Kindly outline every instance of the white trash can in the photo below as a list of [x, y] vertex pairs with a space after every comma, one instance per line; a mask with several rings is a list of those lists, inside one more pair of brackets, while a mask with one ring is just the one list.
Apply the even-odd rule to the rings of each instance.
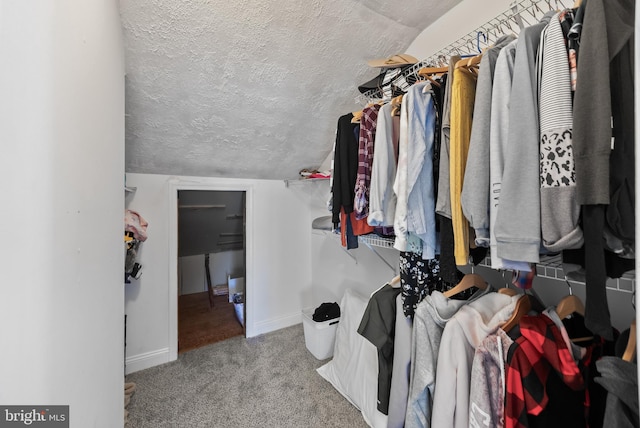
[[303, 309], [302, 314], [305, 342], [306, 347], [317, 360], [324, 360], [333, 356], [335, 336], [340, 317], [321, 322], [317, 322], [313, 320], [314, 308]]

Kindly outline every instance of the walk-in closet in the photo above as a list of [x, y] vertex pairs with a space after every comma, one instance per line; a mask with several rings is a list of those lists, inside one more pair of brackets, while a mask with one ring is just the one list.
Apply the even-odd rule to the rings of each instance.
[[0, 2], [0, 179], [6, 203], [0, 213], [0, 228], [5, 241], [0, 292], [0, 426], [51, 424], [70, 427], [407, 427], [638, 427], [636, 267], [636, 151], [638, 59], [635, 0], [475, 0], [337, 1], [20, 0]]

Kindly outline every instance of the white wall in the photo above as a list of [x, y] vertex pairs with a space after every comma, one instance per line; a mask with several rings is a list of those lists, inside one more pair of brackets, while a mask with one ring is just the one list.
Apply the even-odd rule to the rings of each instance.
[[205, 257], [204, 255], [197, 255], [193, 256], [178, 257], [178, 269], [179, 295], [199, 293], [207, 291], [207, 285], [205, 277], [204, 261]]
[[[340, 302], [345, 290], [349, 288], [365, 296], [369, 296], [375, 290], [394, 277], [398, 271], [398, 261], [399, 253], [396, 249], [374, 248], [379, 257], [361, 242], [358, 249], [347, 250], [342, 248], [339, 235], [314, 231], [311, 236], [312, 274], [313, 289], [309, 306], [314, 308], [325, 302]], [[330, 215], [325, 204], [329, 194], [329, 184], [325, 182], [319, 182], [312, 189], [310, 184], [306, 190], [311, 196], [310, 206], [312, 218]], [[380, 255], [384, 260], [379, 259]]]
[[418, 35], [405, 52], [420, 59], [426, 58], [459, 39], [492, 19], [509, 8], [511, 0], [464, 0], [457, 5]]
[[127, 174], [127, 184], [138, 188], [128, 203], [130, 208], [139, 211], [148, 222], [148, 239], [140, 247], [139, 258], [144, 267], [143, 276], [126, 286], [126, 312], [128, 316], [127, 345], [127, 371], [134, 371], [169, 361], [170, 338], [172, 326], [169, 320], [171, 294], [177, 291], [170, 290], [169, 264], [175, 262], [169, 261], [169, 246], [170, 228], [174, 228], [169, 219], [170, 182], [179, 182], [187, 186], [213, 187], [217, 186], [251, 188], [247, 193], [247, 213], [254, 212], [253, 221], [247, 218], [247, 336], [254, 336], [301, 322], [301, 309], [310, 295], [310, 232], [308, 195], [293, 188], [286, 188], [282, 181], [186, 177], [144, 174]]
[[[198, 293], [207, 291], [207, 287], [204, 264], [205, 255], [189, 256], [179, 257], [179, 285], [180, 295]], [[227, 274], [238, 276], [244, 275], [244, 253], [241, 249], [237, 251], [228, 251], [216, 253], [211, 253], [209, 263], [212, 285], [227, 285]]]
[[212, 280], [213, 285], [227, 284], [227, 275], [229, 274], [237, 276], [243, 276], [245, 268], [244, 263], [244, 253], [241, 249], [237, 251], [230, 251], [214, 253], [210, 254], [210, 264], [209, 262]]
[[5, 243], [0, 264], [0, 339], [3, 345], [0, 360], [0, 402], [4, 405], [70, 405], [71, 427], [113, 427], [123, 425], [123, 278], [124, 78], [123, 49], [117, 2], [111, 0], [41, 1], [0, 2], [0, 119], [0, 179], [4, 204], [0, 214], [0, 235]]

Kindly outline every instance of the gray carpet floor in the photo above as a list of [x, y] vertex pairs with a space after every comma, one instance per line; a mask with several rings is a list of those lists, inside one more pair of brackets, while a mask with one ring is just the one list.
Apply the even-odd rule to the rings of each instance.
[[236, 427], [240, 428], [287, 427], [344, 427], [355, 428], [367, 426], [358, 410], [345, 399], [314, 370], [326, 362], [316, 360], [305, 347], [302, 324], [250, 339], [237, 337], [181, 354], [177, 361], [127, 375], [126, 382], [136, 382], [137, 387], [129, 405], [129, 421], [126, 428], [151, 427]]

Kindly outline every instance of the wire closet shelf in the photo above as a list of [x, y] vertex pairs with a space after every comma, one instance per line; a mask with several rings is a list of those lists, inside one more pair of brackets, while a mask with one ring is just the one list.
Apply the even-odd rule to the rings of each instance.
[[[401, 79], [417, 79], [419, 70], [424, 67], [445, 66], [452, 55], [475, 55], [481, 52], [483, 48], [490, 46], [496, 42], [501, 36], [508, 34], [518, 34], [521, 29], [539, 22], [546, 12], [571, 7], [566, 0], [518, 0], [511, 3], [508, 9], [488, 21], [474, 30], [461, 37], [405, 70], [393, 80], [392, 84], [396, 83]], [[356, 103], [362, 105], [377, 101], [382, 98], [382, 89], [372, 89], [356, 97]]]

